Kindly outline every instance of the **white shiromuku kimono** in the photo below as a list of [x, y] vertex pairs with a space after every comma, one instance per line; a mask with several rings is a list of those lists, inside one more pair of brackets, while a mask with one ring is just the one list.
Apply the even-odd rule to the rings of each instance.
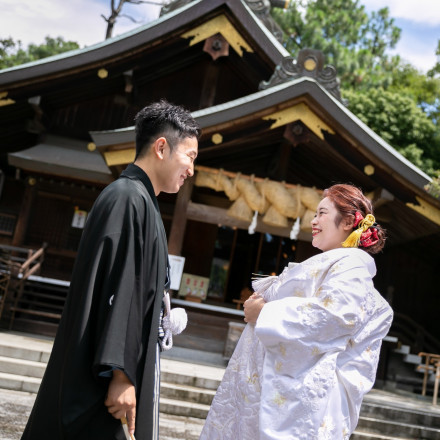
[[374, 287], [372, 279], [376, 272], [374, 259], [362, 249], [342, 248], [325, 252], [310, 258], [302, 263], [290, 263], [279, 276], [263, 278], [253, 282], [253, 288], [267, 301], [255, 323], [246, 326], [228, 365], [209, 412], [200, 440], [347, 440], [356, 427], [363, 397], [374, 385], [381, 344], [391, 325], [393, 314], [391, 308]]

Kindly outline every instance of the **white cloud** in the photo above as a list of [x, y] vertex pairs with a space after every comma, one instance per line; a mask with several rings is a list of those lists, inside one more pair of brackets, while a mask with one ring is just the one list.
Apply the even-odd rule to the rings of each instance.
[[0, 38], [11, 37], [15, 40], [21, 40], [25, 47], [30, 43], [40, 44], [44, 41], [44, 37], [48, 35], [52, 37], [62, 36], [66, 40], [72, 40], [78, 42], [81, 46], [93, 44], [105, 38], [105, 23], [100, 14], [104, 12], [102, 5], [92, 0], [75, 0], [74, 2], [62, 0], [1, 0], [2, 6], [2, 13], [0, 17]]
[[439, 0], [385, 0], [363, 0], [362, 2], [369, 11], [373, 10], [377, 11], [377, 10], [386, 6], [389, 8], [391, 17], [404, 19], [431, 26], [436, 26], [440, 25], [440, 13]]
[[[61, 36], [66, 40], [78, 41], [81, 47], [97, 43], [105, 39], [106, 23], [101, 15], [109, 16], [110, 8], [110, 2], [101, 0], [77, 0], [73, 1], [63, 0], [0, 0], [1, 9], [0, 20], [0, 38], [11, 37], [15, 40], [21, 40], [25, 48], [29, 43], [42, 44], [46, 35], [56, 37]], [[121, 17], [117, 22], [113, 33], [114, 37], [157, 18], [160, 7], [148, 5], [127, 5], [123, 12], [134, 17], [139, 23], [134, 23], [127, 18]]]
[[[108, 15], [110, 11], [110, 0], [0, 0], [1, 11], [0, 18], [0, 38], [11, 37], [15, 40], [21, 40], [25, 48], [29, 43], [42, 44], [46, 35], [55, 37], [62, 36], [65, 40], [77, 41], [82, 48], [103, 41], [105, 37], [106, 23], [100, 14]], [[440, 10], [438, 6], [439, 0], [417, 0], [416, 7], [413, 0], [360, 0], [366, 7], [368, 11], [377, 10], [384, 6], [389, 6], [391, 17], [402, 20], [402, 37], [397, 47], [397, 53], [417, 67], [425, 71], [431, 68], [436, 62], [435, 51], [437, 41], [440, 37]], [[115, 26], [113, 35], [117, 36], [159, 17], [160, 7], [146, 4], [135, 5], [125, 4], [122, 12], [131, 16], [139, 23], [134, 23], [126, 18], [120, 17]], [[408, 28], [406, 19], [419, 26], [423, 30], [419, 32]]]

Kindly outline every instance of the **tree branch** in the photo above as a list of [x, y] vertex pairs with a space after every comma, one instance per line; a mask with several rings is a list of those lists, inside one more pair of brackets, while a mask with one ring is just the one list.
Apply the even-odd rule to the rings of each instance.
[[128, 15], [124, 14], [120, 14], [119, 17], [123, 17], [127, 18], [132, 21], [132, 22], [137, 24], [141, 22], [134, 19], [134, 18]]

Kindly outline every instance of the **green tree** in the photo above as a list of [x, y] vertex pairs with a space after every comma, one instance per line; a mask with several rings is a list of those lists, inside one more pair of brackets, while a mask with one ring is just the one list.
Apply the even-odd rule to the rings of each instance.
[[437, 60], [436, 65], [428, 72], [428, 76], [433, 77], [439, 74], [440, 74], [440, 40], [438, 40], [436, 52]]
[[381, 88], [377, 88], [366, 91], [352, 91], [347, 90], [343, 92], [344, 98], [348, 99], [348, 108], [355, 114], [375, 132], [405, 157], [428, 174], [435, 175], [440, 166], [440, 139], [437, 133], [437, 127], [429, 117], [416, 103], [413, 99], [400, 93], [387, 91]]
[[394, 25], [394, 19], [390, 18], [388, 8], [383, 8], [369, 16], [358, 0], [299, 0], [291, 2], [287, 11], [273, 10], [274, 17], [285, 33], [285, 45], [294, 58], [300, 49], [311, 48], [320, 50], [325, 54], [327, 62], [335, 66], [343, 88], [365, 89], [371, 87], [386, 86], [391, 83], [392, 74], [400, 60], [398, 56], [392, 57], [387, 55], [386, 51], [395, 46], [400, 37], [400, 29]]
[[14, 41], [12, 38], [0, 39], [0, 69], [8, 68], [17, 65], [38, 60], [44, 58], [61, 53], [79, 48], [78, 43], [71, 41], [66, 41], [61, 37], [53, 38], [46, 35], [44, 43], [40, 45], [30, 44], [27, 49], [23, 49], [22, 44], [20, 40]]
[[402, 63], [393, 75], [393, 81], [388, 90], [398, 93], [402, 93], [416, 101], [426, 114], [437, 124], [440, 116], [440, 78], [429, 75], [425, 75], [419, 71], [412, 65]]
[[[287, 11], [272, 10], [274, 17], [285, 33], [285, 46], [295, 58], [300, 49], [309, 47], [323, 51], [327, 62], [335, 67], [339, 76], [343, 96], [349, 100], [348, 108], [384, 139], [412, 162], [430, 175], [435, 176], [440, 168], [440, 137], [438, 126], [440, 111], [440, 61], [426, 76], [413, 66], [402, 61], [398, 55], [393, 56], [389, 55], [389, 50], [395, 47], [400, 37], [401, 30], [394, 24], [394, 19], [390, 17], [388, 8], [383, 8], [368, 15], [358, 0], [293, 0]], [[440, 60], [440, 40], [436, 52]]]

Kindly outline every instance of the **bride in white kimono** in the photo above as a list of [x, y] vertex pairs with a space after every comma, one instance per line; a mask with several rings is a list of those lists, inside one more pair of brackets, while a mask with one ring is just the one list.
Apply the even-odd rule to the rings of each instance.
[[239, 341], [211, 406], [200, 440], [340, 440], [348, 440], [357, 425], [362, 399], [374, 384], [381, 344], [391, 325], [393, 313], [390, 307], [374, 287], [372, 279], [376, 272], [374, 260], [366, 251], [374, 254], [383, 248], [386, 233], [374, 221], [371, 204], [358, 189], [350, 185], [335, 185], [325, 191], [312, 224], [313, 245], [324, 252], [301, 263], [290, 263], [279, 276], [262, 278], [253, 282], [255, 293], [245, 304], [245, 319], [248, 323]]

